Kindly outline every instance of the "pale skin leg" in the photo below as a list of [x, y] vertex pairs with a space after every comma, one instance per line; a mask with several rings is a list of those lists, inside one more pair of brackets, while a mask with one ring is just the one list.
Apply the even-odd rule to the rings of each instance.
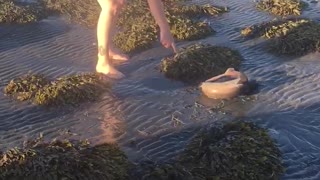
[[98, 60], [96, 68], [96, 71], [103, 74], [107, 75], [110, 77], [118, 79], [123, 78], [124, 76], [121, 72], [117, 70], [112, 66], [112, 62], [110, 56], [109, 58], [110, 37], [111, 33], [112, 17], [115, 11], [114, 10], [115, 5], [114, 4], [112, 0], [98, 0], [102, 10], [99, 17], [97, 29], [98, 49], [99, 50], [98, 55]]
[[[152, 14], [154, 18], [159, 26], [161, 30], [161, 43], [162, 43], [164, 47], [168, 48], [172, 47], [174, 52], [176, 53], [176, 49], [174, 41], [172, 36], [170, 32], [170, 28], [166, 18], [165, 16], [163, 4], [161, 0], [148, 0], [149, 7]], [[119, 52], [115, 47], [110, 44], [109, 51], [109, 57], [112, 59], [125, 61], [129, 59], [129, 57], [128, 56], [124, 54]], [[118, 11], [116, 11], [113, 16], [112, 22], [113, 22], [112, 26], [110, 27], [116, 27], [116, 23], [118, 16]]]
[[[107, 75], [114, 78], [121, 78], [125, 76], [113, 67], [111, 59], [128, 60], [127, 56], [126, 56], [115, 51], [115, 48], [110, 47], [111, 28], [113, 24], [115, 19], [112, 19], [115, 17], [119, 4], [123, 4], [125, 0], [98, 0], [102, 10], [99, 18], [97, 30], [98, 46], [99, 53], [98, 56], [98, 62], [96, 67], [96, 71]], [[163, 3], [159, 0], [148, 0], [150, 10], [152, 14], [160, 28], [160, 40], [164, 47], [168, 48], [172, 47], [176, 54], [176, 49], [174, 41], [172, 35], [171, 35], [169, 26], [164, 13]]]

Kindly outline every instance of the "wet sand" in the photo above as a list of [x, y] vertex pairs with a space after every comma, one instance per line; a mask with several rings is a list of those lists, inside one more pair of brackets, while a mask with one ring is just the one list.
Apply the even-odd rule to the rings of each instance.
[[[166, 161], [182, 150], [188, 141], [200, 127], [213, 122], [233, 118], [229, 115], [217, 114], [208, 114], [204, 108], [194, 103], [199, 100], [199, 92], [179, 82], [166, 79], [156, 68], [163, 57], [172, 53], [158, 46], [136, 55], [127, 63], [118, 65], [119, 69], [126, 74], [126, 79], [114, 82], [112, 95], [107, 93], [96, 103], [85, 104], [76, 109], [66, 108], [49, 110], [24, 103], [14, 101], [0, 93], [0, 149], [4, 150], [10, 147], [19, 146], [28, 138], [36, 137], [42, 132], [48, 139], [56, 136], [90, 140], [94, 143], [109, 142], [118, 142], [133, 162], [148, 159], [156, 161]], [[218, 34], [199, 41], [230, 47], [240, 51], [245, 60], [240, 69], [251, 79], [257, 80], [261, 85], [258, 96], [259, 100], [245, 107], [232, 106], [243, 116], [270, 130], [270, 134], [277, 142], [283, 154], [283, 160], [288, 170], [282, 179], [320, 179], [320, 107], [320, 54], [315, 53], [300, 57], [291, 58], [287, 57], [278, 57], [263, 50], [263, 41], [258, 39], [245, 41], [240, 35], [240, 28], [250, 25], [273, 19], [271, 15], [255, 10], [253, 1], [246, 0], [240, 1], [236, 0], [228, 1], [218, 0], [213, 3], [230, 7], [230, 12], [218, 17], [207, 19]], [[88, 29], [80, 26], [67, 24], [58, 18], [50, 18], [34, 24], [24, 25], [0, 26], [0, 87], [3, 88], [10, 79], [31, 71], [45, 74], [54, 77], [82, 72], [94, 71], [96, 60], [96, 29]], [[301, 16], [320, 21], [320, 4], [310, 4], [308, 9]], [[180, 42], [177, 47], [182, 47], [195, 42]], [[212, 1], [194, 1], [200, 3], [207, 3]], [[191, 118], [197, 114], [197, 119]], [[207, 101], [204, 105], [211, 104]]]

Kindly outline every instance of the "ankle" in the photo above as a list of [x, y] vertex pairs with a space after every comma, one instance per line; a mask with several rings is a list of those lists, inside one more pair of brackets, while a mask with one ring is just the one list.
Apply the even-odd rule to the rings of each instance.
[[104, 56], [98, 55], [98, 63], [101, 64], [109, 64], [108, 61], [109, 63], [107, 56]]

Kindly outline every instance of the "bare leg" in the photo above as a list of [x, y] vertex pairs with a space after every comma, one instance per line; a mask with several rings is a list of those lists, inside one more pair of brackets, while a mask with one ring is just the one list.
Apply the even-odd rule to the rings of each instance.
[[99, 3], [102, 9], [102, 10], [99, 17], [97, 29], [98, 49], [98, 60], [97, 64], [96, 69], [97, 72], [102, 73], [109, 76], [110, 77], [118, 79], [124, 77], [124, 75], [113, 67], [112, 64], [111, 60], [107, 52], [109, 52], [110, 40], [112, 20], [114, 5], [111, 0], [98, 0]]

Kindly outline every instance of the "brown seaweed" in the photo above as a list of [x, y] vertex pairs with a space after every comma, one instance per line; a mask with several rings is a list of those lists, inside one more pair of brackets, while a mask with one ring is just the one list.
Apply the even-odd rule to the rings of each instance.
[[287, 20], [277, 20], [256, 25], [253, 25], [245, 28], [241, 30], [241, 32], [242, 36], [247, 37], [253, 38], [258, 37], [263, 37], [269, 39], [271, 38], [283, 36], [287, 34], [292, 30], [300, 26], [310, 22], [310, 20], [304, 19], [289, 19]]
[[96, 100], [104, 91], [110, 88], [111, 84], [107, 81], [103, 80], [99, 74], [93, 73], [81, 73], [83, 74], [71, 75], [62, 77], [55, 80], [51, 81], [43, 75], [31, 74], [25, 75], [11, 80], [5, 88], [4, 91], [5, 94], [16, 98], [22, 101], [29, 100], [33, 102], [38, 105], [53, 106], [53, 105], [57, 106], [69, 104], [72, 105], [79, 105], [81, 102], [92, 101]]
[[[152, 26], [148, 23], [146, 23], [147, 21], [140, 20], [135, 24], [133, 24], [130, 28], [125, 31], [120, 32], [115, 35], [113, 39], [114, 44], [124, 52], [128, 53], [147, 49], [152, 46], [152, 43], [156, 41], [157, 37], [157, 28], [156, 26]], [[141, 19], [143, 18], [145, 17], [141, 17]]]
[[208, 35], [213, 35], [215, 32], [210, 26], [208, 23], [200, 21], [201, 22], [197, 22], [187, 18], [176, 16], [175, 16], [167, 18], [169, 19], [170, 30], [172, 34], [176, 39], [181, 40], [185, 40], [189, 41], [201, 39], [210, 36]]
[[174, 6], [167, 11], [169, 11], [173, 14], [178, 15], [182, 15], [186, 16], [190, 18], [199, 17], [207, 15], [213, 16], [228, 12], [228, 8], [226, 7], [215, 6], [208, 4], [204, 4], [206, 5], [180, 5]]
[[256, 4], [257, 9], [264, 11], [267, 11], [275, 15], [284, 16], [294, 15], [298, 16], [301, 15], [302, 10], [308, 5], [304, 2], [300, 0], [261, 0]]
[[77, 105], [82, 102], [93, 101], [97, 99], [106, 89], [110, 87], [110, 83], [102, 81], [99, 75], [92, 73], [68, 76], [63, 77], [51, 82], [51, 83], [38, 90], [35, 95], [34, 102], [39, 105], [52, 106], [52, 105], [56, 106], [69, 104], [73, 105]]
[[40, 138], [33, 141], [29, 141], [26, 147], [20, 148], [14, 148], [2, 153], [0, 151], [0, 179], [99, 179], [122, 180], [128, 179], [128, 173], [129, 163], [125, 154], [121, 152], [117, 145], [109, 144], [104, 144], [91, 147], [87, 141], [69, 141], [69, 140], [45, 142]]
[[150, 161], [142, 161], [136, 166], [132, 169], [131, 174], [132, 178], [129, 179], [134, 180], [196, 180], [192, 178], [192, 174], [182, 166], [176, 163], [170, 163], [160, 164]]
[[[119, 17], [116, 24], [122, 30], [114, 35], [113, 42], [118, 48], [127, 53], [135, 52], [147, 49], [155, 42], [159, 33], [159, 29], [150, 12], [148, 4], [146, 1], [133, 0], [119, 13]], [[195, 40], [203, 38], [213, 34], [214, 30], [206, 23], [202, 21], [197, 21], [190, 17], [192, 15], [218, 15], [227, 12], [227, 8], [223, 7], [208, 5], [193, 5], [189, 6], [181, 4], [185, 0], [171, 0], [164, 3], [167, 16], [170, 22], [170, 29], [174, 36], [179, 40]], [[43, 6], [48, 13], [53, 14], [63, 15], [67, 17], [69, 21], [84, 25], [88, 27], [96, 27], [97, 22], [101, 11], [101, 7], [96, 0], [85, 1], [83, 0], [78, 1], [72, 0], [43, 0]]]
[[63, 15], [67, 17], [70, 22], [76, 23], [87, 26], [88, 27], [96, 27], [101, 10], [101, 8], [97, 0], [43, 0], [43, 3], [46, 8], [46, 10], [50, 12], [50, 14], [54, 14]]
[[226, 123], [221, 126], [207, 128], [199, 132], [190, 142], [184, 151], [178, 155], [174, 162], [151, 166], [144, 169], [142, 179], [163, 180], [167, 179], [176, 180], [183, 180], [234, 179], [244, 180], [267, 179], [278, 179], [285, 170], [281, 161], [281, 154], [274, 141], [269, 136], [266, 130], [255, 125], [249, 122], [238, 121]]
[[287, 34], [271, 40], [269, 43], [270, 50], [277, 53], [281, 54], [292, 55], [302, 55], [313, 52], [320, 52], [320, 24], [313, 22], [309, 22], [311, 23], [306, 23], [294, 29]]
[[295, 19], [277, 20], [247, 27], [241, 30], [241, 34], [246, 37], [252, 38], [257, 37], [262, 37], [267, 39], [271, 39], [267, 42], [267, 49], [279, 54], [292, 55], [303, 55], [312, 52], [316, 52], [320, 50], [320, 24], [308, 19], [298, 18], [300, 19]]
[[0, 24], [3, 23], [13, 23], [22, 24], [26, 23], [35, 22], [47, 17], [47, 14], [44, 8], [44, 7], [39, 4], [36, 4], [18, 3], [13, 0], [0, 0]]
[[[133, 1], [121, 12], [117, 24], [118, 27], [122, 29], [122, 32], [117, 33], [113, 41], [123, 52], [132, 52], [144, 50], [151, 46], [156, 40], [160, 30], [149, 11], [148, 5], [146, 1]], [[189, 16], [196, 14], [200, 16], [207, 15], [217, 15], [228, 11], [226, 8], [207, 5], [200, 6], [196, 5], [188, 6], [179, 4], [178, 2], [165, 2], [165, 11], [168, 22], [170, 26], [170, 31], [177, 40], [188, 40], [186, 41], [196, 40], [207, 37], [215, 33], [215, 32], [207, 22], [195, 20]]]
[[238, 121], [225, 124], [221, 129], [213, 128], [200, 132], [191, 142], [186, 149], [178, 158], [179, 164], [185, 164], [186, 168], [191, 170], [193, 176], [201, 179], [205, 179], [209, 178], [216, 179], [277, 179], [284, 171], [281, 161], [281, 154], [274, 142], [268, 135], [267, 131], [251, 123], [247, 122]]
[[10, 81], [6, 87], [4, 89], [4, 93], [7, 95], [13, 96], [17, 99], [22, 101], [27, 100], [33, 98], [35, 94], [38, 90], [39, 89], [43, 87], [49, 83], [49, 81], [47, 78], [40, 74], [33, 74], [29, 73], [29, 74], [16, 78]]
[[173, 57], [169, 57], [162, 59], [160, 67], [165, 76], [172, 79], [178, 80], [189, 83], [196, 83], [207, 79], [213, 76], [221, 74], [225, 72], [227, 68], [231, 67], [235, 68], [239, 68], [242, 58], [240, 54], [236, 51], [229, 48], [225, 47], [212, 46], [207, 44], [194, 44], [183, 49]]

